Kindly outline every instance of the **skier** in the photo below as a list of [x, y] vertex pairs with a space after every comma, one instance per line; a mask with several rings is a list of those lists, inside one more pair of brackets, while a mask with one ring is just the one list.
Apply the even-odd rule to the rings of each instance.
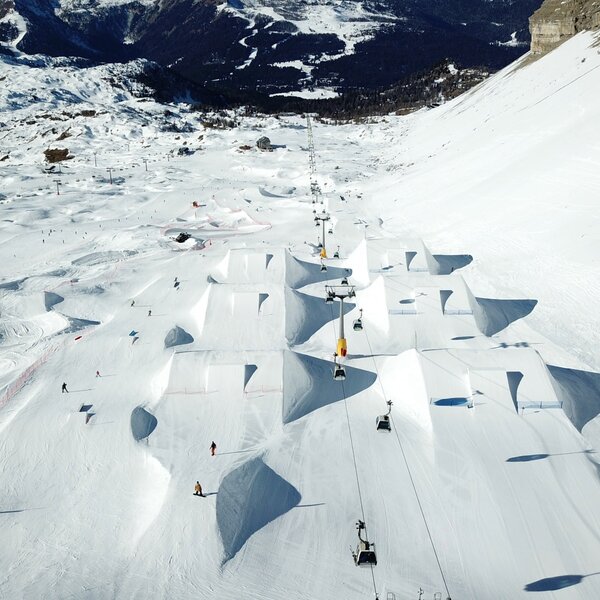
[[195, 487], [194, 488], [195, 490], [194, 495], [204, 497], [204, 495], [200, 484], [197, 480]]
[[216, 451], [217, 447], [216, 443], [213, 440], [210, 446], [211, 456], [215, 456]]
[[69, 393], [67, 388], [67, 384], [64, 382], [63, 381], [62, 388], [62, 392], [60, 393]]
[[97, 379], [99, 376], [100, 378], [100, 373], [97, 369], [96, 374]]
[[152, 313], [152, 312], [150, 309], [148, 312], [148, 317], [150, 317]]
[[132, 308], [135, 304], [135, 300], [132, 300], [131, 303], [130, 307], [131, 306]]

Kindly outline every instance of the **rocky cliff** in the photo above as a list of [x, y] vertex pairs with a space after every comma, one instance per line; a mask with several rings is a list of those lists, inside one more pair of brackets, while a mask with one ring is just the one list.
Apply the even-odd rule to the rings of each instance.
[[567, 39], [579, 32], [585, 30], [600, 28], [600, 0], [545, 0], [541, 7], [533, 15], [530, 19], [531, 45], [531, 51], [535, 54], [543, 54], [551, 50]]

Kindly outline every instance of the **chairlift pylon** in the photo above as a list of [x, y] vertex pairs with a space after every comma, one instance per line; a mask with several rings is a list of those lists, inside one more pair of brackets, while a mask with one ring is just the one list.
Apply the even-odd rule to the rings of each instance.
[[375, 549], [375, 544], [368, 541], [361, 536], [361, 532], [365, 530], [366, 528], [364, 521], [358, 520], [356, 524], [356, 527], [358, 531], [359, 542], [355, 552], [351, 547], [351, 552], [356, 566], [373, 566], [377, 565], [377, 561]]
[[388, 407], [388, 411], [386, 414], [378, 416], [376, 419], [376, 431], [386, 431], [391, 432], [391, 421], [390, 417], [392, 405], [392, 401], [388, 399], [387, 403]]

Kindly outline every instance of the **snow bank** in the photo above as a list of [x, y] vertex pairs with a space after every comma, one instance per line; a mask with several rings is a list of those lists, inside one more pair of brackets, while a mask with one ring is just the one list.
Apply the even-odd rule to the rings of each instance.
[[50, 311], [56, 305], [64, 301], [63, 297], [55, 293], [44, 291], [44, 302], [46, 311]]
[[158, 423], [156, 417], [139, 405], [132, 411], [130, 423], [133, 437], [136, 441], [140, 441], [150, 436], [150, 435], [155, 429]]
[[216, 506], [216, 518], [223, 545], [225, 562], [232, 559], [252, 535], [300, 503], [301, 496], [298, 490], [273, 471], [258, 457], [245, 463], [225, 476], [220, 485]]
[[164, 345], [165, 349], [180, 345], [189, 344], [194, 342], [194, 337], [182, 328], [176, 325], [167, 334], [164, 340]]
[[287, 424], [323, 407], [353, 396], [370, 387], [376, 380], [376, 375], [372, 372], [352, 367], [345, 366], [347, 378], [342, 382], [333, 379], [333, 362], [320, 359], [307, 355], [290, 352], [285, 354], [283, 370], [284, 391], [283, 400], [283, 422]]
[[[292, 289], [286, 288], [285, 293], [286, 315], [286, 338], [290, 346], [302, 344], [308, 340], [316, 332], [327, 323], [337, 318], [339, 314], [339, 306], [333, 306], [326, 303], [324, 298], [307, 295]], [[344, 316], [355, 308], [355, 304], [349, 303], [344, 303]]]
[[595, 448], [600, 449], [600, 423], [594, 422], [600, 413], [600, 373], [591, 372], [548, 365], [552, 384], [560, 401], [562, 401], [564, 411], [578, 431], [583, 433]]
[[290, 254], [286, 252], [286, 282], [289, 287], [298, 289], [310, 284], [315, 283], [328, 281], [334, 279], [339, 279], [352, 274], [351, 269], [346, 269], [328, 266], [326, 271], [321, 271], [321, 266], [317, 263], [311, 263], [297, 259]]
[[467, 291], [475, 320], [478, 327], [483, 334], [487, 336], [492, 336], [506, 328], [512, 323], [530, 314], [537, 304], [537, 300], [527, 299], [520, 300], [504, 299], [491, 299], [474, 297], [467, 288]]

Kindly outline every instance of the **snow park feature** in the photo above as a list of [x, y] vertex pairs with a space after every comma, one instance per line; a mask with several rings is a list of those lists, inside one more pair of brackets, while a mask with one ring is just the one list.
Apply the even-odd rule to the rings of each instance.
[[[236, 128], [206, 127], [185, 104], [163, 105], [110, 84], [116, 66], [77, 67], [42, 57], [0, 58], [2, 130], [0, 257], [0, 598], [332, 600], [440, 600], [588, 600], [600, 597], [600, 486], [598, 453], [600, 442], [600, 251], [598, 197], [600, 186], [600, 58], [597, 33], [578, 35], [537, 61], [523, 59], [459, 98], [435, 108], [356, 123], [335, 124], [293, 115], [238, 115]], [[42, 154], [68, 127], [70, 160], [63, 162], [59, 197]], [[286, 147], [268, 153], [238, 152], [240, 145], [254, 145], [259, 130]], [[320, 257], [314, 215], [328, 214], [334, 228], [318, 228], [328, 256]], [[180, 245], [171, 239], [183, 230], [192, 236]], [[185, 140], [195, 153], [177, 155]]]

